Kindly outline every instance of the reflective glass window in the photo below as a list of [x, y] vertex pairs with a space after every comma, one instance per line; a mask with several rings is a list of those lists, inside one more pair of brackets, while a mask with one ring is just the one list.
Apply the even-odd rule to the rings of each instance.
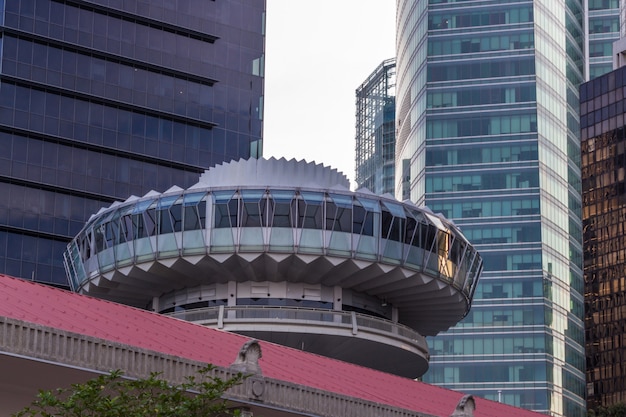
[[273, 206], [273, 218], [270, 224], [273, 227], [296, 227], [295, 214], [296, 206], [294, 198], [295, 198], [295, 193], [290, 191], [271, 191], [270, 193]]
[[157, 231], [157, 225], [158, 223], [156, 210], [153, 203], [153, 205], [145, 211], [142, 215], [145, 224], [146, 232], [148, 236], [152, 236], [156, 235]]
[[394, 216], [400, 218], [406, 218], [406, 215], [403, 208], [400, 204], [388, 202], [383, 200], [382, 203], [387, 210]]
[[362, 234], [368, 236], [373, 236], [373, 213], [367, 211], [361, 206], [357, 204], [354, 204], [352, 212], [353, 216], [352, 233], [357, 234]]
[[243, 202], [242, 207], [241, 227], [258, 227], [267, 225], [267, 210], [268, 206], [264, 190], [243, 190], [241, 193]]
[[321, 193], [316, 193], [302, 192], [301, 195], [303, 199], [298, 200], [298, 225], [300, 228], [311, 229], [323, 229], [323, 203], [324, 195]]
[[215, 228], [230, 228], [238, 226], [238, 199], [234, 198], [234, 191], [227, 191], [221, 192], [222, 191], [213, 193], [213, 197], [215, 201]]

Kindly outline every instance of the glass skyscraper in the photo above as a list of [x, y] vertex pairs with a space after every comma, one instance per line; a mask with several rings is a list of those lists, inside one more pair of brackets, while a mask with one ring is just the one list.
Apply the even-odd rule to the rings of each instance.
[[602, 407], [612, 406], [626, 401], [626, 249], [625, 241], [626, 215], [626, 189], [625, 185], [626, 157], [626, 130], [624, 100], [624, 93], [626, 86], [626, 67], [622, 67], [582, 85], [580, 89], [581, 115], [582, 174], [584, 249], [586, 349], [587, 361], [587, 406], [597, 412]]
[[588, 53], [589, 79], [593, 79], [606, 73], [613, 69], [612, 45], [620, 36], [620, 9], [619, 0], [587, 0], [588, 8], [588, 15], [587, 19], [588, 25]]
[[262, 141], [265, 0], [181, 0], [163, 1], [115, 0], [0, 0], [0, 200], [0, 273], [67, 286], [61, 255], [69, 240], [78, 233], [90, 215], [117, 200], [124, 200], [131, 195], [141, 196], [151, 190], [164, 191], [175, 184], [184, 188], [194, 184], [203, 170], [223, 161], [261, 155]]
[[467, 2], [447, 0], [397, 0], [396, 195], [407, 193], [411, 200], [453, 219], [484, 258], [484, 270], [470, 314], [456, 327], [431, 339], [431, 368], [424, 381], [557, 416], [581, 417], [585, 415], [585, 397], [580, 170], [578, 86], [583, 80], [583, 0], [488, 0]]
[[389, 59], [382, 62], [356, 90], [356, 171], [355, 180], [358, 188], [364, 187], [376, 194], [394, 194], [395, 162], [395, 59]]

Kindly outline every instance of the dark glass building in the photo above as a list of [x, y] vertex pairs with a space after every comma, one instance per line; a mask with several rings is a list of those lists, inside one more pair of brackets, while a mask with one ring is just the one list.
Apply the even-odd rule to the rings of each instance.
[[0, 0], [0, 229], [0, 273], [66, 286], [62, 253], [70, 239], [78, 233], [90, 215], [109, 203], [152, 190], [164, 191], [173, 185], [192, 186], [204, 169], [227, 160], [260, 156], [262, 147], [265, 0], [162, 0], [154, 1], [124, 0]]
[[585, 319], [587, 364], [586, 368], [588, 409], [595, 410], [599, 407], [626, 402], [626, 186], [626, 141], [625, 114], [626, 66], [583, 84], [580, 89], [583, 218], [585, 301]]

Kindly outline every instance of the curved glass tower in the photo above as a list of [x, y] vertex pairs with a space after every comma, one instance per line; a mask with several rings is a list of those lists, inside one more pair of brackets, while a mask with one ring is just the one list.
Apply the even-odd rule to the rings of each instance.
[[471, 313], [455, 328], [431, 340], [431, 370], [424, 376], [425, 381], [557, 416], [581, 416], [585, 415], [584, 390], [583, 306], [580, 195], [578, 85], [583, 79], [582, 1], [555, 2], [551, 0], [490, 0], [466, 2], [439, 0], [397, 0], [397, 104], [396, 193], [453, 219], [484, 256], [484, 272]]

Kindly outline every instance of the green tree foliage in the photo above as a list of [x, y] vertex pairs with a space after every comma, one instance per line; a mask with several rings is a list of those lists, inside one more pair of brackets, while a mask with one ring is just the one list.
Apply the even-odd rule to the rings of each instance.
[[240, 415], [237, 411], [230, 413], [222, 396], [226, 390], [241, 383], [245, 377], [240, 373], [230, 379], [224, 380], [210, 374], [214, 367], [209, 365], [199, 371], [198, 375], [187, 377], [183, 383], [173, 385], [162, 379], [160, 373], [153, 373], [146, 379], [130, 379], [122, 377], [122, 371], [116, 371], [100, 376], [81, 384], [74, 384], [69, 388], [61, 388], [54, 391], [41, 391], [31, 405], [12, 416], [15, 417], [207, 417], [233, 415]]
[[626, 417], [626, 404], [622, 403], [618, 403], [613, 405], [605, 407], [600, 407], [595, 410], [588, 410], [588, 417]]

